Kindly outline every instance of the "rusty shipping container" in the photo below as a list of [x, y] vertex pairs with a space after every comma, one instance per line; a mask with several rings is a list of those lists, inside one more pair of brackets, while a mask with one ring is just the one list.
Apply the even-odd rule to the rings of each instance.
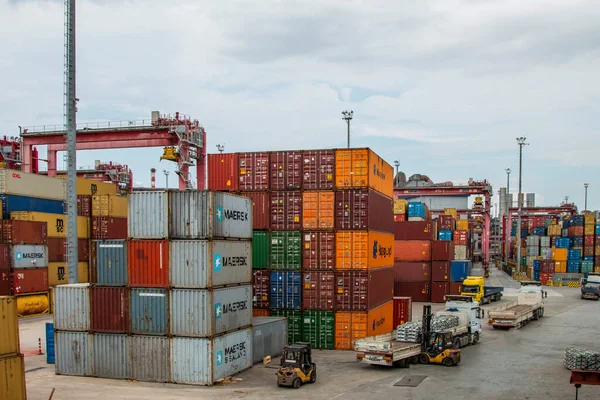
[[77, 195], [77, 215], [80, 216], [90, 217], [92, 213], [92, 196], [90, 195]]
[[333, 270], [335, 266], [335, 257], [336, 253], [335, 238], [335, 233], [331, 232], [318, 232], [304, 231], [302, 234], [303, 238], [302, 255], [302, 268], [306, 270]]
[[432, 241], [426, 240], [396, 240], [394, 243], [394, 257], [395, 261], [431, 261], [431, 245]]
[[367, 229], [390, 233], [394, 233], [393, 210], [393, 200], [378, 192], [372, 189], [366, 190], [354, 189], [352, 190], [342, 190], [335, 193], [335, 207], [336, 229], [343, 230], [363, 230]]
[[462, 283], [460, 282], [449, 282], [449, 294], [452, 295], [461, 295], [462, 287]]
[[20, 354], [0, 358], [0, 399], [5, 400], [27, 400], [24, 356]]
[[395, 214], [394, 217], [394, 222], [406, 222], [406, 214]]
[[248, 153], [238, 153], [238, 171], [239, 183], [238, 188], [242, 191], [264, 191], [269, 189], [270, 161], [269, 153], [265, 152], [252, 152]]
[[128, 244], [127, 254], [128, 258], [128, 279], [130, 287], [151, 287], [166, 288], [169, 284], [169, 245], [167, 241], [161, 240], [130, 240]]
[[336, 277], [334, 272], [321, 271], [303, 272], [302, 307], [309, 310], [334, 310], [336, 288], [335, 281]]
[[339, 271], [335, 273], [336, 287], [336, 301], [335, 308], [339, 311], [367, 311], [379, 306], [391, 300], [393, 296], [394, 276], [394, 269], [390, 267], [368, 271]]
[[3, 220], [0, 222], [1, 240], [2, 243], [11, 244], [47, 244], [47, 223], [45, 222], [18, 220], [14, 220]]
[[397, 297], [397, 296], [393, 298], [393, 330], [399, 326], [412, 321], [412, 297]]
[[231, 153], [221, 154], [208, 154], [208, 190], [225, 191], [234, 191], [238, 190], [239, 184], [239, 178], [238, 153]]
[[372, 188], [390, 198], [393, 198], [393, 186], [394, 172], [393, 167], [368, 148], [359, 149], [336, 150], [336, 164], [335, 177], [337, 189], [362, 188]]
[[431, 262], [394, 262], [394, 282], [427, 282], [431, 281]]
[[126, 218], [128, 217], [128, 201], [127, 197], [112, 195], [94, 195], [92, 198], [92, 216]]
[[354, 269], [371, 269], [392, 267], [394, 262], [393, 251], [394, 245], [393, 234], [373, 231], [338, 231], [336, 234], [336, 268], [339, 270]]
[[[67, 261], [67, 243], [65, 238], [48, 238], [48, 258], [49, 262], [63, 262]], [[78, 239], [78, 261], [84, 262], [88, 262], [90, 255], [90, 241], [86, 239]]]
[[307, 191], [303, 193], [303, 199], [302, 203], [303, 211], [302, 220], [304, 229], [333, 229], [335, 225], [334, 222], [334, 217], [335, 195], [333, 191], [317, 191], [309, 192]]
[[456, 226], [456, 224], [453, 216], [451, 215], [445, 215], [443, 214], [438, 217], [437, 222], [437, 228], [440, 230], [455, 230]]
[[431, 283], [427, 282], [396, 282], [394, 285], [394, 296], [402, 296], [411, 297], [414, 302], [429, 302], [430, 300]]
[[91, 307], [91, 331], [95, 332], [116, 333], [128, 333], [130, 325], [129, 316], [129, 289], [118, 287], [92, 287], [90, 295]]
[[271, 217], [270, 200], [270, 194], [267, 192], [242, 192], [241, 195], [250, 198], [252, 202], [252, 221], [254, 230], [269, 230], [270, 228]]
[[270, 212], [271, 218], [271, 230], [302, 230], [302, 192], [295, 192], [287, 191], [285, 192], [275, 192], [271, 194]]
[[4, 296], [0, 298], [0, 319], [2, 322], [2, 328], [0, 331], [0, 358], [1, 358], [11, 355], [17, 355], [20, 351], [20, 344], [19, 327], [17, 301], [16, 297], [8, 296]]
[[432, 261], [432, 273], [431, 275], [432, 281], [439, 282], [449, 281], [450, 277], [450, 261]]
[[398, 222], [394, 223], [394, 232], [395, 240], [437, 240], [437, 231], [435, 221], [408, 221], [406, 222]]
[[91, 238], [97, 240], [105, 240], [126, 239], [128, 234], [128, 218], [102, 217], [92, 217], [92, 227]]
[[[269, 317], [270, 315], [270, 309], [261, 309], [253, 308], [252, 313], [253, 318], [258, 317]], [[285, 331], [286, 335], [287, 335], [287, 330]]]
[[303, 152], [303, 188], [306, 190], [330, 190], [334, 189], [335, 183], [335, 151], [331, 150], [307, 150]]
[[12, 281], [13, 295], [43, 292], [47, 292], [49, 287], [48, 274], [48, 267], [43, 268], [29, 269], [15, 269], [12, 273]]
[[454, 258], [455, 246], [453, 242], [449, 241], [436, 241], [438, 240], [432, 242], [431, 247], [431, 255], [433, 261], [452, 261]]
[[453, 236], [455, 245], [467, 245], [468, 237], [468, 232], [466, 231], [461, 231], [455, 230]]
[[253, 279], [252, 283], [253, 293], [253, 308], [262, 309], [268, 309], [270, 306], [269, 300], [270, 286], [270, 271], [266, 270], [253, 270]]
[[354, 345], [354, 341], [362, 338], [389, 333], [393, 328], [393, 300], [390, 301], [375, 308], [367, 312], [335, 312], [335, 350], [352, 350]]
[[276, 151], [270, 153], [270, 188], [273, 190], [294, 190], [302, 188], [303, 173], [302, 172], [303, 163], [302, 152], [300, 151]]
[[0, 296], [10, 296], [12, 289], [12, 280], [10, 267], [4, 265], [0, 265]]
[[449, 294], [449, 282], [431, 282], [431, 303], [445, 303], [445, 296]]

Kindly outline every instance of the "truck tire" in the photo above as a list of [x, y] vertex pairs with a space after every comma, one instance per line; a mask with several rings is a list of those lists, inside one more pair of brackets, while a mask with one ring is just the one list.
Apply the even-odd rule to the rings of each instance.
[[479, 332], [477, 332], [473, 334], [473, 343], [474, 345], [478, 343], [480, 339], [480, 337]]
[[453, 341], [453, 346], [455, 349], [459, 349], [461, 344], [461, 339], [458, 337], [456, 337]]
[[413, 364], [419, 364], [419, 355], [416, 355], [410, 358], [410, 362]]

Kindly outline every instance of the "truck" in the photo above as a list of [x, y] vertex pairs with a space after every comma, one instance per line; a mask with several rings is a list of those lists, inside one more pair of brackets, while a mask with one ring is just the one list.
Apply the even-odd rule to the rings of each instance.
[[445, 295], [446, 302], [444, 311], [437, 312], [435, 316], [441, 316], [445, 315], [452, 316], [456, 316], [460, 319], [458, 327], [448, 329], [452, 334], [454, 346], [459, 348], [478, 343], [481, 338], [482, 330], [481, 325], [482, 311], [479, 304], [471, 296], [453, 295]]
[[581, 285], [581, 299], [592, 299], [599, 300], [600, 296], [600, 273], [590, 273], [586, 278], [582, 278]]
[[521, 281], [521, 287], [518, 294], [517, 301], [492, 309], [488, 311], [489, 323], [496, 329], [502, 329], [519, 328], [525, 325], [532, 320], [537, 320], [544, 316], [544, 298], [547, 294], [541, 287], [541, 283], [537, 281]]
[[481, 305], [494, 301], [498, 301], [502, 298], [504, 287], [485, 286], [485, 280], [483, 276], [469, 276], [462, 282], [461, 296], [469, 296], [473, 297], [475, 301]]

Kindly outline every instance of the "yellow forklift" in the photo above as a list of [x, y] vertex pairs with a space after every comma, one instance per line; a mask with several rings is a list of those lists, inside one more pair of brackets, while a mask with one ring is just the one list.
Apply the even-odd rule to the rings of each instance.
[[304, 383], [315, 383], [317, 378], [316, 364], [312, 362], [310, 343], [298, 342], [296, 344], [285, 346], [282, 353], [280, 365], [277, 374], [277, 385], [280, 387], [286, 386], [298, 389]]
[[454, 348], [452, 334], [449, 332], [431, 332], [431, 322], [432, 318], [431, 305], [424, 305], [423, 309], [422, 330], [422, 352], [419, 358], [419, 362], [423, 364], [441, 364], [445, 366], [455, 366], [461, 362], [461, 350], [458, 348]]

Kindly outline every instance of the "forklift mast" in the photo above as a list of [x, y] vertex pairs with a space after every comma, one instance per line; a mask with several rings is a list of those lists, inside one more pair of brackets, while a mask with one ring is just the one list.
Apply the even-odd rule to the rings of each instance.
[[431, 324], [432, 318], [431, 305], [423, 305], [422, 332], [422, 344], [421, 342], [423, 352], [427, 351], [427, 347], [429, 346], [431, 333]]

